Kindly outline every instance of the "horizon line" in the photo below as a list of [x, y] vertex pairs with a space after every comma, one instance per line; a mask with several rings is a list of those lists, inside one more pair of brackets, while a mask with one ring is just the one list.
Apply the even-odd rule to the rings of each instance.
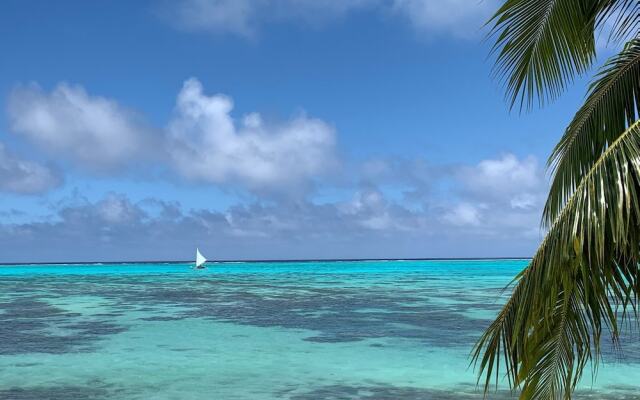
[[[419, 257], [417, 258], [333, 258], [301, 259], [239, 259], [207, 260], [211, 263], [257, 263], [278, 262], [282, 263], [303, 262], [345, 262], [368, 261], [466, 261], [471, 261], [476, 260], [480, 261], [493, 260], [530, 260], [532, 257]], [[21, 265], [70, 265], [93, 264], [167, 264], [192, 263], [194, 260], [150, 260], [146, 261], [132, 260], [122, 260], [118, 261], [71, 261], [33, 262], [0, 262], [0, 266]]]

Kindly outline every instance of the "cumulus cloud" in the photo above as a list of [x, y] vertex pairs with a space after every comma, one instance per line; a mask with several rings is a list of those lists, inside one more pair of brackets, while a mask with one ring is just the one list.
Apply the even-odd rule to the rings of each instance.
[[529, 208], [540, 202], [546, 190], [546, 181], [544, 177], [544, 172], [534, 157], [527, 157], [519, 160], [514, 154], [504, 154], [500, 158], [484, 160], [473, 166], [459, 168], [456, 176], [461, 182], [464, 190], [476, 196], [495, 201], [505, 201], [515, 208]]
[[343, 219], [344, 218], [352, 219], [353, 223], [365, 229], [393, 234], [396, 232], [420, 231], [419, 230], [429, 231], [433, 226], [429, 216], [422, 210], [411, 210], [399, 203], [392, 201], [386, 196], [382, 190], [374, 187], [366, 187], [358, 189], [350, 201], [335, 204]]
[[4, 144], [0, 143], [0, 190], [7, 192], [23, 194], [39, 194], [57, 187], [62, 183], [62, 179], [59, 173], [52, 168], [34, 161], [26, 160], [20, 158], [7, 150]]
[[77, 164], [96, 170], [107, 170], [121, 167], [149, 154], [150, 150], [155, 150], [150, 130], [135, 113], [112, 100], [97, 96], [91, 96], [80, 86], [61, 83], [48, 94], [35, 84], [15, 88], [9, 97], [8, 114], [12, 131], [25, 137], [46, 152], [52, 155], [67, 157]]
[[437, 222], [430, 221], [430, 226], [442, 226], [442, 234], [451, 233], [460, 234], [464, 230], [487, 236], [495, 235], [500, 236], [505, 233], [535, 237], [540, 235], [539, 222], [542, 209], [548, 188], [543, 169], [534, 157], [519, 158], [512, 154], [505, 154], [499, 157], [483, 160], [474, 165], [434, 165], [423, 159], [408, 160], [404, 159], [374, 159], [363, 162], [360, 169], [361, 180], [367, 184], [382, 188], [384, 192], [396, 193], [396, 200], [413, 210], [416, 205], [428, 210], [436, 217]]
[[461, 0], [182, 0], [168, 4], [162, 12], [165, 19], [178, 28], [193, 31], [203, 31], [217, 34], [226, 33], [249, 37], [253, 37], [262, 25], [272, 23], [293, 22], [316, 25], [344, 17], [347, 14], [363, 10], [376, 11], [380, 14], [398, 16], [422, 33], [439, 33], [462, 37], [467, 37], [479, 30], [486, 19], [497, 6], [497, 0], [479, 0], [475, 1]]
[[540, 218], [548, 187], [544, 176], [544, 172], [534, 157], [518, 158], [512, 154], [506, 154], [498, 158], [484, 160], [473, 166], [459, 167], [452, 175], [455, 183], [453, 197], [445, 208], [444, 220], [454, 225], [483, 232], [490, 235], [506, 232], [518, 232], [523, 235], [535, 238], [540, 236]]
[[168, 127], [168, 150], [179, 173], [186, 178], [216, 184], [242, 184], [252, 190], [267, 191], [296, 188], [313, 178], [321, 175], [336, 165], [335, 151], [335, 134], [333, 128], [321, 120], [301, 115], [281, 124], [266, 124], [258, 113], [247, 114], [240, 124], [236, 124], [230, 114], [233, 107], [233, 100], [223, 95], [205, 95], [200, 81], [191, 78], [184, 85], [178, 96], [175, 115]]
[[454, 165], [436, 165], [421, 157], [412, 159], [395, 157], [367, 159], [358, 168], [354, 168], [359, 174], [357, 178], [362, 184], [393, 189], [401, 191], [403, 199], [409, 203], [420, 204], [433, 201], [441, 185], [451, 179], [455, 169]]
[[461, 203], [452, 207], [444, 213], [443, 219], [449, 223], [458, 226], [468, 226], [466, 225], [476, 226], [480, 225], [480, 207], [469, 203]]
[[88, 210], [94, 210], [97, 217], [108, 226], [113, 225], [118, 225], [131, 223], [139, 220], [147, 214], [140, 209], [141, 208], [135, 206], [123, 195], [119, 194], [109, 193], [105, 198], [96, 203], [94, 207]]
[[177, 172], [179, 176], [188, 180], [220, 185], [229, 185], [262, 193], [304, 193], [312, 181], [336, 167], [338, 162], [335, 152], [336, 141], [334, 129], [324, 121], [301, 114], [281, 123], [265, 123], [259, 113], [249, 113], [238, 122], [232, 118], [233, 101], [225, 95], [206, 95], [198, 79], [188, 79], [178, 95], [175, 111], [166, 128], [152, 128], [145, 124], [137, 114], [112, 100], [88, 94], [82, 87], [61, 83], [49, 94], [34, 85], [16, 88], [9, 98], [8, 112], [12, 131], [40, 147], [46, 154], [55, 155], [61, 162], [68, 161], [90, 172], [124, 172], [128, 167], [160, 166]]

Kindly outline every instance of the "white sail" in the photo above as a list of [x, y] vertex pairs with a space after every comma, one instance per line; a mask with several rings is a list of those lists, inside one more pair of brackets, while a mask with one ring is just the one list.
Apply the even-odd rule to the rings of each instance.
[[202, 266], [207, 260], [199, 251], [199, 249], [196, 249], [196, 262], [195, 266], [198, 267]]

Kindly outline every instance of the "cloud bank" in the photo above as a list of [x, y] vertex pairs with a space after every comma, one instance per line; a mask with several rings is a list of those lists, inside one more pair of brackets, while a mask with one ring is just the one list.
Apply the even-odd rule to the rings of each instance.
[[[150, 127], [140, 115], [110, 99], [88, 94], [82, 87], [60, 84], [49, 93], [35, 86], [20, 87], [10, 95], [8, 111], [13, 132], [72, 169], [87, 173], [135, 174], [141, 164], [166, 170], [162, 178], [244, 190], [253, 196], [239, 196], [236, 204], [225, 209], [188, 209], [152, 198], [133, 203], [125, 194], [110, 194], [95, 202], [80, 199], [72, 204], [51, 204], [52, 213], [43, 219], [20, 223], [0, 223], [0, 250], [7, 261], [19, 261], [23, 250], [34, 243], [42, 243], [41, 259], [66, 261], [76, 247], [91, 249], [91, 254], [76, 253], [80, 259], [110, 259], [114, 253], [126, 258], [176, 258], [196, 243], [216, 243], [226, 249], [221, 258], [488, 256], [504, 255], [504, 248], [512, 249], [512, 255], [530, 255], [541, 236], [538, 223], [547, 183], [536, 159], [507, 154], [472, 165], [433, 165], [424, 159], [371, 159], [351, 164], [351, 169], [339, 168], [336, 132], [327, 122], [301, 114], [281, 122], [267, 123], [255, 112], [234, 119], [232, 99], [222, 94], [208, 95], [200, 82], [193, 78], [186, 81], [177, 95], [175, 108], [165, 127]], [[0, 190], [18, 193], [41, 193], [61, 185], [61, 178], [54, 169], [33, 161], [21, 159], [0, 145]], [[341, 190], [346, 196], [321, 196], [333, 189]], [[150, 148], [161, 155], [152, 158]]]
[[[110, 193], [95, 202], [79, 197], [51, 204], [52, 213], [32, 222], [14, 223], [0, 223], [0, 250], [4, 261], [34, 261], [26, 249], [39, 242], [38, 261], [113, 260], [114, 254], [123, 259], [188, 259], [195, 244], [220, 259], [276, 259], [287, 258], [430, 257], [527, 256], [534, 250], [542, 234], [538, 228], [545, 184], [537, 179], [543, 173], [533, 159], [521, 159], [508, 154], [496, 159], [482, 161], [474, 166], [452, 168], [447, 176], [429, 176], [430, 184], [437, 187], [438, 180], [447, 179], [452, 187], [436, 195], [436, 188], [423, 192], [421, 197], [401, 198], [390, 193], [385, 182], [356, 187], [348, 199], [321, 202], [311, 199], [281, 199], [266, 202], [259, 200], [238, 203], [225, 209], [185, 208], [178, 202], [168, 202], [149, 197], [135, 203], [124, 194]], [[501, 197], [468, 184], [468, 175], [474, 176], [483, 175], [487, 188], [502, 188], [510, 192], [530, 195], [533, 200], [525, 206], [515, 201], [518, 197]], [[522, 175], [535, 177], [534, 181], [514, 178]], [[425, 168], [421, 167], [413, 173], [419, 175]]]
[[[387, 198], [380, 190], [360, 190], [348, 201], [321, 204], [305, 201], [267, 205], [259, 202], [233, 206], [225, 210], [185, 209], [177, 203], [167, 203], [151, 198], [135, 203], [122, 194], [110, 194], [95, 202], [84, 201], [60, 207], [50, 216], [40, 221], [16, 224], [0, 224], [0, 249], [3, 261], [116, 261], [114, 257], [125, 260], [189, 259], [195, 245], [219, 259], [245, 259], [399, 257], [467, 257], [509, 255], [527, 255], [534, 249], [537, 241], [523, 225], [510, 225], [508, 221], [488, 229], [481, 218], [471, 222], [463, 218], [462, 224], [442, 217], [444, 209], [410, 209]], [[35, 242], [39, 244], [37, 256], [28, 252]], [[505, 211], [502, 216], [518, 217], [519, 212]], [[500, 210], [485, 210], [494, 214]], [[505, 248], [511, 249], [509, 254], [504, 253]]]

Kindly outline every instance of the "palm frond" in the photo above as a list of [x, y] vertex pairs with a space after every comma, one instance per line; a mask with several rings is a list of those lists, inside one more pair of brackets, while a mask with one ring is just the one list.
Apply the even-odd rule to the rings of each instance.
[[615, 340], [619, 334], [619, 323], [616, 305], [637, 304], [639, 291], [640, 231], [640, 122], [635, 122], [607, 148], [584, 176], [550, 228], [531, 262], [519, 277], [511, 298], [493, 323], [479, 340], [472, 355], [475, 362], [480, 362], [480, 375], [486, 375], [485, 390], [489, 388], [492, 376], [500, 377], [498, 373], [501, 359], [505, 364], [511, 387], [521, 387], [521, 399], [543, 400], [569, 398], [590, 359], [596, 366], [600, 355], [600, 337], [605, 327]]
[[519, 380], [524, 380], [522, 396], [526, 398], [554, 399], [571, 392], [571, 386], [576, 379], [571, 379], [580, 369], [580, 365], [584, 365], [589, 358], [590, 353], [586, 350], [582, 340], [590, 338], [589, 328], [581, 314], [579, 304], [574, 294], [563, 293], [554, 310], [552, 317], [553, 325], [549, 331], [545, 332], [534, 340], [532, 348], [534, 352], [532, 357], [536, 362], [530, 364], [530, 369], [523, 368], [520, 373], [525, 379], [519, 376]]
[[546, 228], [553, 222], [583, 176], [592, 166], [609, 145], [632, 123], [637, 119], [640, 112], [640, 39], [632, 39], [621, 53], [611, 58], [603, 67], [590, 87], [586, 101], [576, 114], [550, 156], [548, 163], [552, 172], [553, 180], [543, 214], [543, 224]]
[[575, 75], [584, 73], [592, 64], [595, 54], [595, 42], [594, 33], [597, 16], [602, 7], [599, 0], [507, 0], [488, 23], [492, 25], [491, 34], [497, 37], [494, 50], [500, 49], [497, 56], [495, 73], [503, 78], [512, 107], [520, 99], [520, 105], [530, 107], [536, 97], [542, 105], [546, 99], [553, 99], [560, 94]]
[[599, 11], [599, 15], [596, 22], [596, 26], [603, 27], [608, 24], [612, 27], [609, 36], [609, 41], [618, 42], [622, 40], [626, 40], [631, 37], [637, 37], [640, 27], [640, 0], [600, 0]]

